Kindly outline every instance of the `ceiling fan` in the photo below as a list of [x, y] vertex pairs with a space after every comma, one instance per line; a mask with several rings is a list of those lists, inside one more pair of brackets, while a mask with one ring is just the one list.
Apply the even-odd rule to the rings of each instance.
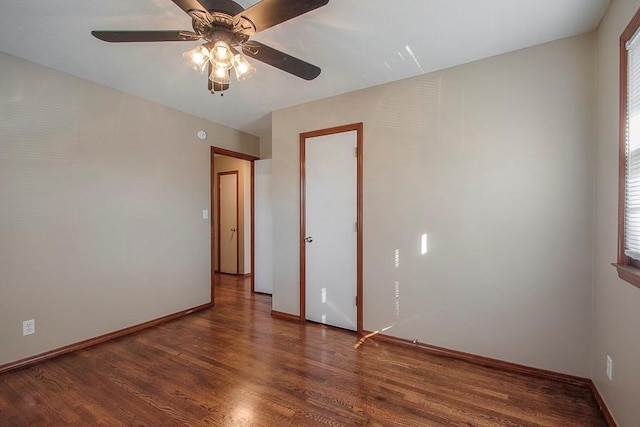
[[171, 0], [192, 18], [193, 31], [170, 30], [148, 31], [91, 31], [92, 35], [101, 40], [114, 43], [133, 42], [191, 41], [202, 40], [207, 42], [183, 54], [194, 69], [202, 74], [206, 68], [208, 75], [208, 89], [213, 93], [222, 92], [229, 88], [231, 70], [233, 69], [238, 80], [246, 79], [256, 70], [244, 55], [253, 58], [306, 80], [313, 80], [321, 73], [321, 68], [256, 41], [250, 40], [251, 35], [326, 5], [330, 0], [263, 0], [245, 9], [233, 0]]

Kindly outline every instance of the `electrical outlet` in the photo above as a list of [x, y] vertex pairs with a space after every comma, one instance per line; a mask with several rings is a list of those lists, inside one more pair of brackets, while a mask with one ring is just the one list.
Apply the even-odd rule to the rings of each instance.
[[606, 373], [607, 377], [611, 382], [612, 378], [613, 362], [611, 357], [608, 354], [606, 357]]
[[23, 336], [29, 335], [35, 333], [35, 321], [36, 320], [33, 319], [29, 320], [23, 321]]

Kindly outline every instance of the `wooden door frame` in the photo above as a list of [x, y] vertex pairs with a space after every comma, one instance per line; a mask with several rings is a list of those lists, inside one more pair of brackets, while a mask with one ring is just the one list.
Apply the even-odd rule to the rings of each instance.
[[255, 277], [254, 273], [255, 265], [255, 231], [254, 172], [254, 161], [260, 159], [258, 157], [213, 146], [211, 146], [210, 153], [210, 211], [212, 214], [210, 217], [210, 243], [211, 285], [210, 289], [212, 306], [214, 305], [215, 265], [214, 259], [215, 249], [215, 241], [214, 236], [215, 228], [214, 211], [215, 213], [214, 198], [214, 184], [215, 176], [214, 157], [216, 154], [248, 161], [250, 162], [250, 172], [251, 188], [250, 192], [251, 206], [251, 277], [251, 292], [255, 293]]
[[238, 169], [233, 171], [217, 172], [216, 174], [217, 204], [216, 208], [217, 220], [217, 257], [218, 271], [222, 274], [221, 267], [221, 190], [221, 176], [226, 175], [235, 175], [236, 183], [235, 189], [236, 199], [236, 227], [235, 231], [236, 235], [236, 264], [235, 268], [236, 272], [235, 275], [239, 275], [240, 271], [239, 267], [240, 263], [240, 240], [239, 236], [240, 208], [239, 173]]
[[363, 330], [363, 227], [362, 219], [363, 195], [363, 122], [302, 133], [299, 138], [300, 154], [300, 268], [300, 322], [306, 322], [306, 246], [305, 240], [306, 232], [306, 172], [305, 168], [306, 160], [306, 140], [310, 138], [347, 132], [356, 131], [356, 149], [357, 169], [356, 173], [357, 185], [357, 220], [356, 230], [357, 234], [356, 289], [357, 333], [361, 334]]

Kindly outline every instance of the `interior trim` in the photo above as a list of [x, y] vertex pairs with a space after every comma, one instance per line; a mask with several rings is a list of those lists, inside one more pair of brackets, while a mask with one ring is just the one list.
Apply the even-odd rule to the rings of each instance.
[[208, 309], [212, 307], [212, 302], [204, 304], [154, 319], [109, 333], [75, 343], [35, 355], [2, 365], [0, 365], [0, 374], [13, 370], [26, 367], [32, 365], [69, 353], [80, 350], [106, 342], [123, 336], [132, 334], [158, 325], [173, 320], [186, 316], [195, 312]]
[[246, 154], [212, 146], [212, 154], [216, 154], [225, 156], [232, 157], [244, 160], [251, 161], [259, 160], [261, 158], [247, 154]]
[[[211, 214], [210, 221], [211, 235], [210, 239], [211, 243], [211, 300], [214, 304], [214, 287], [216, 279], [216, 273], [220, 272], [214, 268], [215, 264], [215, 241], [214, 234], [215, 230], [214, 215], [215, 209], [214, 202], [215, 180], [215, 174], [214, 159], [216, 154], [248, 161], [251, 163], [251, 217], [251, 273], [255, 268], [255, 209], [254, 205], [255, 201], [254, 178], [254, 161], [261, 158], [254, 156], [222, 148], [211, 146], [210, 151], [210, 209]], [[255, 289], [255, 276], [251, 274], [251, 287], [252, 293]]]
[[436, 346], [428, 344], [392, 336], [368, 331], [363, 331], [364, 339], [369, 338], [405, 346], [409, 346], [429, 353], [434, 355], [450, 357], [456, 359], [466, 361], [481, 366], [500, 369], [507, 372], [530, 375], [540, 378], [550, 379], [566, 383], [583, 387], [590, 387], [590, 379], [528, 366], [464, 352]]
[[625, 232], [626, 178], [625, 173], [627, 164], [626, 153], [626, 143], [628, 112], [628, 52], [625, 44], [632, 39], [640, 27], [640, 9], [638, 9], [629, 23], [620, 36], [619, 45], [619, 105], [618, 158], [618, 213], [617, 246], [617, 259], [614, 265], [617, 269], [619, 278], [640, 288], [640, 261], [632, 259], [625, 254]]
[[593, 395], [603, 416], [608, 427], [618, 427], [614, 419], [612, 414], [606, 404], [595, 383], [590, 379], [590, 387]]
[[299, 323], [301, 322], [301, 318], [299, 315], [295, 315], [287, 313], [274, 310], [272, 310], [271, 313], [271, 317], [277, 319], [293, 322]]
[[251, 246], [250, 259], [250, 273], [246, 274], [245, 273], [245, 277], [249, 276], [251, 277], [250, 284], [252, 293], [255, 293], [255, 280], [254, 276], [255, 268], [255, 231], [254, 233], [255, 227], [255, 165], [254, 161], [250, 161], [250, 172], [251, 178], [250, 189], [251, 207], [250, 205], [251, 215], [251, 225], [250, 242]]
[[356, 226], [357, 233], [356, 240], [357, 251], [356, 268], [356, 321], [357, 325], [356, 332], [360, 334], [363, 328], [363, 218], [362, 212], [363, 208], [363, 122], [359, 122], [345, 125], [308, 132], [300, 133], [299, 138], [300, 166], [300, 217], [299, 254], [300, 286], [299, 295], [300, 299], [299, 320], [304, 323], [306, 319], [306, 245], [305, 241], [306, 227], [306, 139], [315, 137], [347, 132], [356, 131], [356, 160], [357, 164], [356, 177], [357, 182], [356, 197], [357, 201]]

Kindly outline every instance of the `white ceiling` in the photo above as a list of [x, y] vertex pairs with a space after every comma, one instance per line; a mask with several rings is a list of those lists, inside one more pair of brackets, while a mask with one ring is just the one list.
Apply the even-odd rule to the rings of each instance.
[[[158, 29], [191, 30], [191, 19], [170, 0], [104, 0], [100, 1], [72, 0], [3, 0], [0, 4], [0, 50], [13, 55], [160, 103], [259, 136], [270, 130], [270, 112], [281, 108], [454, 66], [487, 57], [591, 31], [597, 28], [610, 0], [331, 0], [326, 6], [257, 34], [251, 38], [319, 66], [322, 74], [314, 81], [306, 81], [254, 60], [257, 71], [249, 80], [239, 82], [233, 81], [223, 97], [208, 93], [206, 77], [191, 70], [183, 60], [182, 53], [200, 42], [180, 42], [111, 44], [100, 41], [90, 35], [90, 30], [154, 30]], [[236, 0], [245, 8], [253, 4], [256, 0]]]

